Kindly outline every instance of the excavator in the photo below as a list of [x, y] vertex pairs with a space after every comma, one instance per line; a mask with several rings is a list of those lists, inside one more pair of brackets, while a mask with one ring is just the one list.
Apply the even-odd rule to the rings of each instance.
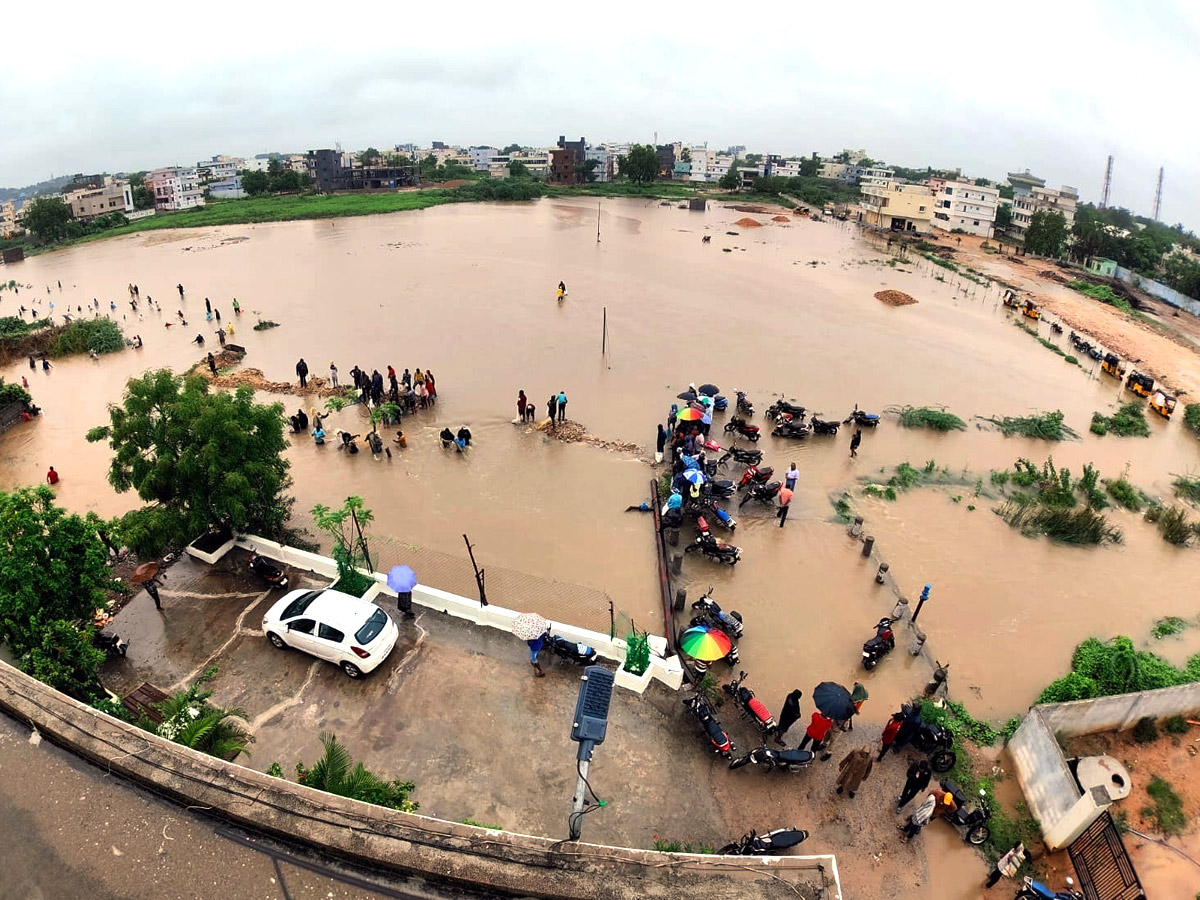
[[1126, 389], [1142, 397], [1149, 397], [1154, 388], [1154, 379], [1135, 370], [1132, 370], [1126, 379], [1125, 384]]
[[1172, 414], [1176, 406], [1177, 401], [1175, 397], [1161, 387], [1156, 389], [1150, 399], [1149, 404], [1153, 410], [1165, 419], [1170, 420]]
[[1126, 370], [1121, 364], [1121, 361], [1116, 354], [1110, 352], [1105, 355], [1101, 364], [1102, 371], [1119, 380], [1124, 377]]
[[1041, 318], [1041, 311], [1032, 300], [1027, 299], [1021, 311], [1023, 316], [1032, 319], [1037, 320]]

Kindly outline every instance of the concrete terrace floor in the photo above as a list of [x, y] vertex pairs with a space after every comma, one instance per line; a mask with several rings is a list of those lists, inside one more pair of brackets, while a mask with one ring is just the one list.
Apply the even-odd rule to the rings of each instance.
[[[109, 626], [131, 642], [127, 659], [107, 663], [102, 674], [106, 687], [123, 694], [146, 680], [169, 693], [182, 688], [215, 663], [220, 669], [210, 684], [217, 704], [244, 707], [257, 741], [237, 763], [262, 771], [277, 760], [290, 778], [297, 760], [311, 765], [321, 753], [319, 733], [333, 730], [356, 758], [379, 775], [414, 781], [421, 813], [454, 821], [466, 818], [526, 834], [563, 837], [575, 779], [575, 748], [568, 735], [579, 683], [579, 669], [559, 660], [542, 661], [548, 677], [533, 678], [524, 641], [425, 609], [414, 621], [400, 622], [401, 639], [392, 655], [373, 674], [354, 682], [332, 665], [291, 650], [277, 651], [261, 635], [261, 616], [285, 591], [272, 590], [245, 568], [246, 553], [235, 549], [213, 568], [186, 557], [168, 569], [161, 614], [141, 591]], [[655, 682], [642, 698], [620, 689], [614, 693], [606, 742], [595, 752], [590, 784], [608, 804], [584, 819], [585, 841], [649, 849], [655, 836], [717, 846], [750, 829], [800, 827], [812, 833], [797, 853], [836, 853], [845, 898], [934, 896], [954, 900], [982, 897], [983, 861], [940, 822], [907, 846], [898, 844], [892, 807], [908, 761], [890, 755], [851, 802], [833, 794], [837, 760], [857, 745], [875, 745], [888, 710], [865, 708], [864, 722], [836, 739], [833, 759], [798, 773], [763, 773], [750, 767], [734, 772], [712, 752], [675, 694]], [[717, 714], [741, 750], [757, 745], [755, 736], [728, 702]], [[289, 589], [323, 585], [311, 575], [291, 570]], [[805, 694], [805, 720], [794, 727], [789, 742], [794, 747], [811, 710]]]

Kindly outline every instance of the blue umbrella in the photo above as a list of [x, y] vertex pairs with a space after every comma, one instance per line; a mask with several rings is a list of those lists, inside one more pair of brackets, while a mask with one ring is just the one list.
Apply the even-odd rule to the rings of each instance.
[[417, 578], [413, 570], [409, 566], [397, 565], [390, 570], [387, 577], [387, 586], [398, 593], [411, 592], [417, 583]]
[[698, 469], [690, 469], [682, 473], [682, 478], [690, 483], [698, 485], [707, 482], [707, 477], [703, 472]]

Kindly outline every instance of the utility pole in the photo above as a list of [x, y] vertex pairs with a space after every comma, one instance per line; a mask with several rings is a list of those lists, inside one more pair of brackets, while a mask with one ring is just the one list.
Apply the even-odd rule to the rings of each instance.
[[1111, 182], [1114, 159], [1113, 154], [1108, 155], [1106, 171], [1103, 184], [1101, 201], [1099, 205], [1102, 210], [1107, 208], [1110, 195]]
[[598, 200], [597, 217], [597, 234], [596, 238], [598, 244], [601, 242], [600, 226], [601, 220], [601, 200]]
[[1158, 175], [1157, 185], [1153, 207], [1152, 219], [1157, 222], [1159, 219], [1161, 202], [1164, 171], [1163, 167], [1160, 167]]
[[603, 309], [602, 340], [602, 356], [606, 354], [607, 321], [606, 305]]

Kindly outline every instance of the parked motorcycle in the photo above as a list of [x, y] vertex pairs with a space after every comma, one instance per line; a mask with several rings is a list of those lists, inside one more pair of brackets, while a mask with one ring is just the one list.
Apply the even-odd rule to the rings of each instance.
[[747, 398], [745, 392], [739, 390], [735, 392], [736, 396], [736, 412], [749, 418], [754, 416], [754, 409], [753, 405]]
[[739, 490], [748, 486], [752, 486], [769, 482], [774, 472], [773, 467], [767, 466], [760, 468], [755, 465], [751, 465], [745, 471], [738, 484]]
[[746, 449], [740, 448], [735, 445], [730, 447], [717, 461], [719, 465], [723, 465], [731, 459], [740, 464], [756, 466], [761, 463], [763, 456], [762, 451], [757, 449]]
[[1050, 326], [1052, 333], [1059, 334], [1063, 334], [1063, 329], [1062, 325], [1056, 322], [1052, 322]]
[[779, 852], [802, 843], [810, 835], [807, 831], [796, 829], [777, 829], [759, 836], [753, 829], [739, 840], [723, 846], [717, 853], [721, 855], [775, 855]]
[[809, 426], [798, 420], [787, 420], [785, 421], [780, 421], [772, 431], [773, 436], [788, 438], [806, 438], [813, 432]]
[[125, 658], [129, 643], [114, 633], [106, 631], [100, 631], [95, 635], [94, 642], [95, 646], [104, 652], [108, 659]]
[[756, 725], [765, 738], [777, 732], [777, 724], [768, 709], [755, 697], [754, 692], [743, 684], [748, 674], [744, 670], [739, 672], [739, 677], [728, 684], [722, 685], [722, 690], [733, 699], [738, 706], [742, 716]]
[[[731, 531], [735, 530], [738, 522], [728, 513], [717, 505], [716, 501], [705, 496], [702, 490], [701, 500], [688, 506], [688, 511], [697, 518], [698, 531], [709, 531], [707, 518], [710, 514], [717, 524]], [[700, 527], [700, 521], [704, 521], [704, 526]]]
[[986, 794], [983, 789], [979, 789], [979, 797], [968, 804], [964, 793], [960, 786], [951, 781], [941, 782], [942, 789], [952, 794], [956, 805], [955, 811], [942, 817], [954, 827], [965, 841], [976, 846], [981, 845], [987, 841], [990, 836], [990, 827], [987, 823], [991, 819], [992, 812], [986, 801]]
[[730, 762], [729, 769], [736, 769], [752, 764], [761, 767], [768, 772], [780, 769], [790, 772], [798, 772], [810, 765], [815, 758], [815, 754], [807, 750], [776, 749], [765, 746], [760, 746], [749, 753]]
[[1023, 882], [1024, 886], [1016, 896], [1015, 900], [1085, 900], [1084, 895], [1080, 892], [1073, 889], [1074, 879], [1067, 877], [1067, 888], [1062, 891], [1056, 892], [1029, 876], [1024, 876]]
[[702, 611], [707, 615], [715, 620], [716, 626], [734, 640], [742, 637], [744, 629], [742, 615], [736, 610], [725, 612], [717, 602], [712, 599], [712, 589], [711, 585], [707, 593], [701, 596], [691, 604], [692, 609]]
[[839, 422], [822, 420], [818, 418], [814, 415], [810, 422], [813, 433], [817, 435], [836, 435], [840, 426]]
[[741, 548], [718, 540], [705, 530], [684, 550], [685, 554], [698, 551], [707, 559], [732, 566], [736, 565], [741, 556]]
[[714, 715], [711, 708], [702, 695], [697, 694], [683, 700], [685, 706], [702, 726], [714, 750], [728, 760], [737, 749]]
[[261, 577], [274, 587], [287, 587], [288, 580], [282, 568], [277, 565], [272, 561], [257, 554], [251, 554], [249, 561], [250, 570]]
[[912, 739], [912, 746], [921, 752], [929, 755], [931, 768], [938, 773], [946, 772], [953, 768], [957, 760], [956, 754], [953, 748], [953, 737], [944, 726], [922, 722]]
[[802, 420], [806, 413], [806, 408], [800, 405], [784, 400], [777, 400], [768, 409], [766, 415], [773, 420], [784, 414], [795, 420]]
[[879, 423], [880, 419], [879, 415], [867, 413], [858, 409], [856, 404], [854, 410], [841, 424], [849, 424], [853, 422], [855, 425], [863, 427], [876, 427]]
[[733, 480], [719, 480], [711, 479], [700, 486], [700, 497], [708, 500], [717, 499], [725, 499], [733, 496], [736, 490]]
[[724, 428], [724, 433], [729, 433], [736, 432], [750, 440], [753, 444], [760, 439], [760, 430], [758, 426], [749, 425], [745, 420], [740, 417], [735, 415], [730, 417], [729, 421]]
[[881, 658], [893, 650], [895, 645], [892, 618], [884, 616], [876, 625], [876, 635], [862, 645], [862, 656], [864, 669], [872, 670], [878, 663]]
[[547, 632], [543, 637], [547, 647], [555, 655], [561, 658], [580, 665], [592, 664], [596, 659], [597, 653], [594, 648], [582, 642], [569, 641], [565, 638]]
[[712, 407], [714, 411], [721, 412], [727, 410], [728, 406], [728, 399], [723, 395], [717, 395], [712, 398], [713, 402]]
[[1100, 360], [1103, 356], [1103, 352], [1101, 348], [1096, 346], [1091, 346], [1087, 351], [1088, 356], [1094, 360]]
[[781, 482], [774, 481], [764, 485], [753, 485], [748, 493], [743, 496], [739, 503], [739, 508], [743, 506], [750, 500], [756, 500], [763, 503], [770, 504], [780, 492], [782, 486]]

